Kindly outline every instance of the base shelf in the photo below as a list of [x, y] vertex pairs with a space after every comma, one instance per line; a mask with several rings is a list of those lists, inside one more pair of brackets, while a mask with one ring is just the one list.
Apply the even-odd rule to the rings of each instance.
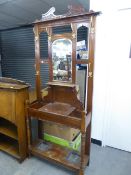
[[17, 129], [17, 127], [13, 124], [5, 119], [0, 118], [0, 133], [10, 137], [16, 140], [18, 140]]
[[[80, 153], [76, 151], [72, 150], [70, 150], [61, 146], [54, 144], [50, 142], [46, 142], [42, 140], [38, 140], [32, 145], [31, 145], [29, 149], [32, 155], [38, 156], [47, 160], [50, 160], [54, 162], [58, 163], [67, 167], [74, 170], [80, 170]], [[85, 159], [84, 164], [86, 166], [89, 160], [88, 156], [85, 155]]]
[[19, 153], [19, 149], [17, 141], [14, 140], [6, 137], [7, 136], [0, 135], [0, 150], [1, 150], [9, 154], [18, 159], [20, 159]]

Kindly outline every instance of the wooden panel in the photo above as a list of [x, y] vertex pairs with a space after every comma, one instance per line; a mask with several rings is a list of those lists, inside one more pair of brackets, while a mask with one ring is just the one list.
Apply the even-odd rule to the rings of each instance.
[[67, 116], [68, 115], [75, 110], [75, 107], [73, 107], [69, 104], [63, 103], [55, 102], [53, 103], [49, 103], [38, 110], [40, 110], [40, 111], [52, 113], [57, 114], [66, 115]]
[[36, 90], [34, 89], [32, 90], [30, 90], [29, 93], [29, 99], [30, 103], [31, 103], [37, 99], [36, 92]]
[[64, 116], [57, 114], [51, 114], [46, 112], [45, 114], [44, 112], [33, 109], [30, 109], [29, 107], [28, 111], [28, 115], [32, 117], [34, 117], [40, 120], [49, 121], [50, 121], [66, 125], [77, 129], [81, 129], [81, 119], [76, 117], [68, 116]]
[[16, 124], [15, 113], [15, 91], [9, 91], [4, 89], [0, 89], [0, 102], [1, 100], [0, 107], [0, 116], [1, 116], [6, 119]]
[[22, 158], [23, 160], [26, 157], [27, 153], [27, 141], [26, 137], [27, 139], [26, 126], [26, 101], [29, 97], [28, 96], [28, 90], [26, 89], [24, 89], [22, 90], [18, 92], [17, 91], [16, 100], [16, 115], [17, 127], [18, 133], [19, 147], [19, 151], [20, 155]]
[[0, 134], [1, 132], [0, 139], [0, 149], [12, 155], [17, 158], [18, 158], [22, 161], [25, 157], [26, 159], [27, 152], [26, 125], [26, 120], [25, 122], [26, 115], [26, 111], [25, 104], [27, 99], [29, 99], [28, 93], [28, 89], [29, 85], [23, 82], [12, 79], [6, 78], [0, 78]]
[[58, 102], [67, 103], [74, 107], [79, 108], [77, 109], [83, 110], [84, 108], [83, 109], [83, 104], [81, 103], [77, 97], [78, 93], [77, 86], [73, 84], [67, 83], [68, 84], [63, 83], [64, 84], [60, 85], [61, 83], [53, 83], [55, 82], [51, 83], [53, 84], [49, 83], [50, 87], [48, 89], [48, 94], [47, 96], [43, 98], [46, 102], [46, 99], [49, 103], [49, 101], [52, 102], [56, 101]]

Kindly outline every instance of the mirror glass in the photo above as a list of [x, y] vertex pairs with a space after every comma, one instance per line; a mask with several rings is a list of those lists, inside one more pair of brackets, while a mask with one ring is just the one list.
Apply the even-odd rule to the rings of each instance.
[[84, 108], [86, 106], [85, 102], [86, 92], [88, 89], [88, 85], [87, 87], [88, 82], [87, 75], [88, 69], [87, 65], [86, 67], [83, 67], [80, 63], [80, 65], [82, 68], [83, 69], [78, 69], [78, 66], [76, 66], [76, 83], [78, 90], [78, 94], [77, 95], [78, 99], [82, 102]]
[[57, 39], [59, 40], [55, 40], [52, 44], [52, 57], [53, 73], [53, 80], [62, 81], [71, 81], [72, 77], [72, 57], [71, 59], [72, 53], [72, 44], [71, 40], [67, 39]]
[[[89, 24], [87, 23], [79, 23], [77, 26], [77, 43], [76, 48], [77, 52], [76, 54], [77, 60], [87, 60], [88, 58], [89, 45], [88, 40], [89, 40], [88, 36], [90, 35], [88, 35], [89, 29]], [[87, 102], [85, 100], [86, 93], [88, 89], [87, 88], [88, 81], [87, 78], [88, 67], [87, 64], [77, 64], [76, 67], [76, 83], [78, 86], [79, 90], [78, 97], [79, 99], [82, 103], [85, 108], [86, 108], [87, 105], [86, 104]]]
[[77, 49], [76, 47], [77, 53], [77, 59], [88, 59], [88, 24], [86, 23], [80, 23], [79, 25], [78, 23], [77, 30]]

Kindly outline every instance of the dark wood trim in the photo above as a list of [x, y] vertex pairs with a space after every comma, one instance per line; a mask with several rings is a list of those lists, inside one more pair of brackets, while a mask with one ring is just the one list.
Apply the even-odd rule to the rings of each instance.
[[93, 85], [94, 69], [94, 57], [95, 51], [94, 53], [95, 43], [95, 23], [96, 19], [93, 15], [91, 18], [91, 22], [90, 25], [91, 25], [89, 37], [89, 57], [88, 62], [89, 60], [88, 66], [88, 70], [87, 75], [88, 79], [87, 86], [88, 87], [87, 98], [88, 99], [87, 102], [87, 107], [88, 111], [92, 111], [92, 101], [93, 89]]
[[80, 59], [82, 60], [76, 60], [76, 64], [88, 64], [89, 62], [88, 58], [87, 60], [82, 59], [84, 60]]
[[72, 40], [72, 33], [66, 33], [62, 34], [54, 34], [51, 36], [51, 40], [52, 42], [58, 39], [63, 39], [64, 38]]
[[38, 118], [39, 120], [50, 121], [55, 122], [66, 125], [72, 127], [76, 128], [77, 129], [81, 129], [81, 119], [79, 118], [77, 118], [69, 116], [63, 116], [59, 114], [55, 114], [45, 113], [42, 112], [32, 108], [31, 110], [29, 107], [28, 111], [28, 115], [34, 117], [40, 116]]
[[36, 87], [37, 99], [40, 100], [42, 99], [41, 92], [40, 91], [41, 87], [40, 72], [40, 42], [39, 33], [38, 26], [36, 26], [34, 27], [35, 41], [35, 64], [36, 72], [35, 77], [36, 75]]
[[49, 65], [49, 81], [52, 81], [53, 80], [53, 76], [52, 63], [52, 43], [51, 39], [52, 33], [52, 28], [47, 28], [48, 38], [48, 51]]
[[64, 16], [60, 18], [56, 18], [56, 19], [54, 18], [49, 20], [43, 21], [37, 21], [32, 24], [46, 24], [46, 26], [50, 25], [51, 28], [51, 24], [54, 28], [55, 24], [58, 25], [58, 23], [62, 23], [63, 20], [63, 23], [71, 24], [69, 23], [74, 22], [72, 23], [77, 22], [81, 22], [81, 20], [84, 21], [82, 20], [86, 20], [90, 18], [90, 16], [96, 16], [100, 14], [102, 12], [87, 12], [80, 14], [76, 14], [72, 16]]
[[76, 50], [77, 36], [77, 25], [72, 23], [71, 25], [72, 29], [72, 82], [73, 84], [76, 83]]

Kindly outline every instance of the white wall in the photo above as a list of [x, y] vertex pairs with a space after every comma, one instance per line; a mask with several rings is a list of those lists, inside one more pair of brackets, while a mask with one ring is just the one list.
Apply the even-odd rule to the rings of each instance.
[[[108, 101], [107, 95], [109, 90], [108, 87], [108, 83], [109, 83], [108, 79], [110, 71], [108, 70], [110, 70], [109, 66], [111, 66], [111, 61], [113, 61], [111, 58], [112, 56], [110, 52], [110, 46], [112, 45], [113, 41], [113, 37], [110, 36], [112, 36], [113, 28], [112, 20], [114, 17], [114, 13], [120, 9], [127, 8], [131, 8], [131, 1], [129, 0], [112, 0], [108, 1], [102, 0], [91, 0], [91, 9], [95, 11], [102, 11], [101, 15], [97, 17], [96, 34], [96, 43], [95, 64], [94, 84], [93, 103], [93, 108], [92, 129], [92, 138], [103, 141], [104, 137], [105, 126], [106, 117], [108, 116], [106, 113], [107, 106], [109, 105], [107, 99]], [[117, 62], [112, 63], [117, 65], [119, 63]]]

